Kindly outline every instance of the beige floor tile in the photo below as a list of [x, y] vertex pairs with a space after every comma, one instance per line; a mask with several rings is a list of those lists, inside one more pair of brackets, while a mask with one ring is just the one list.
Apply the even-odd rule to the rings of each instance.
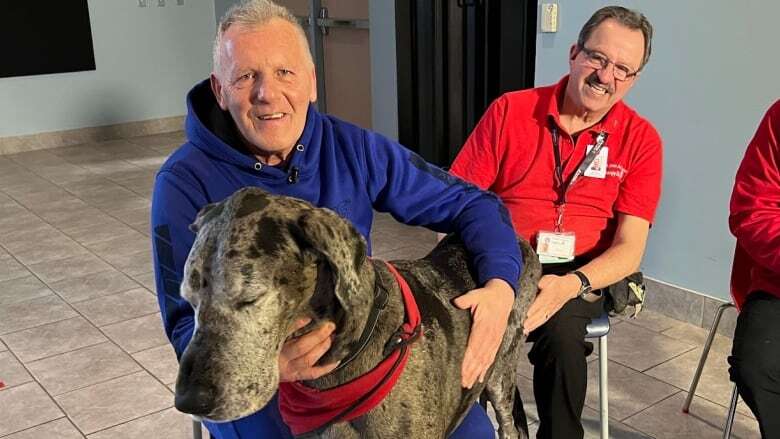
[[80, 430], [88, 434], [102, 430], [173, 406], [173, 394], [145, 371], [130, 375], [54, 397], [57, 401]]
[[0, 306], [8, 305], [46, 296], [54, 294], [50, 289], [34, 276], [27, 276], [19, 278], [5, 281], [0, 281]]
[[0, 242], [10, 253], [17, 253], [23, 251], [30, 246], [31, 243], [42, 240], [49, 240], [57, 238], [68, 238], [64, 234], [49, 224], [42, 222], [36, 222], [27, 227], [0, 235]]
[[64, 232], [74, 240], [88, 247], [93, 244], [129, 235], [135, 234], [135, 231], [121, 222], [110, 217], [103, 223], [95, 225], [90, 225], [66, 229]]
[[[651, 436], [632, 427], [611, 418], [609, 420], [609, 437], [612, 439], [653, 439]], [[599, 412], [585, 406], [582, 416], [582, 424], [585, 431], [584, 439], [600, 439], [600, 434], [601, 424]]]
[[4, 215], [0, 219], [0, 234], [9, 233], [24, 227], [25, 224], [29, 224], [40, 223], [40, 218], [31, 212], [21, 207], [18, 209], [23, 209], [23, 212], [20, 212], [16, 209], [3, 209], [6, 210], [11, 210], [11, 212], [4, 212]]
[[35, 361], [27, 364], [28, 368], [42, 386], [51, 394], [56, 396], [77, 389], [82, 388], [141, 370], [140, 366], [130, 357], [113, 344], [107, 342]]
[[[662, 332], [663, 334], [681, 341], [689, 343], [698, 346], [703, 346], [708, 335], [709, 328], [703, 328], [684, 322], [678, 322], [676, 325]], [[732, 345], [732, 339], [716, 333], [710, 350], [716, 350], [725, 353], [730, 353]]]
[[[722, 435], [722, 430], [726, 417], [726, 409], [720, 406], [695, 396], [689, 415], [682, 413], [680, 409], [685, 399], [685, 393], [681, 392], [644, 411], [627, 419], [624, 423], [658, 438], [693, 439], [720, 439]], [[737, 413], [731, 437], [736, 439], [759, 438], [758, 426], [756, 421]]]
[[[698, 396], [719, 404], [725, 406], [729, 404], [733, 383], [729, 380], [728, 367], [726, 360], [726, 354], [721, 351], [711, 350], [695, 393]], [[701, 355], [702, 349], [698, 348], [679, 356], [644, 372], [648, 375], [660, 379], [687, 391], [691, 383]]]
[[47, 218], [47, 221], [59, 229], [63, 231], [80, 227], [92, 226], [99, 225], [111, 220], [112, 218], [100, 210], [94, 207], [89, 207], [81, 211], [68, 213], [68, 214]]
[[91, 254], [85, 254], [55, 261], [31, 265], [27, 267], [42, 280], [49, 284], [67, 279], [78, 278], [91, 274], [110, 270], [111, 266], [97, 257]]
[[131, 356], [159, 380], [166, 385], [175, 383], [178, 372], [178, 362], [174, 351], [171, 345], [166, 343], [165, 345], [135, 353]]
[[609, 335], [609, 356], [611, 360], [640, 371], [645, 370], [664, 362], [694, 348], [692, 344], [686, 343], [635, 325], [629, 322], [624, 322], [613, 327]]
[[[169, 439], [190, 439], [193, 437], [192, 424], [192, 420], [190, 416], [183, 414], [173, 409], [168, 409], [161, 412], [155, 413], [97, 433], [90, 435], [88, 439], [129, 439], [159, 437]], [[202, 435], [206, 438], [206, 429], [202, 427]]]
[[4, 344], [2, 340], [0, 340], [0, 352], [3, 352], [8, 350], [7, 346]]
[[20, 252], [13, 253], [19, 261], [28, 266], [45, 262], [50, 262], [80, 255], [86, 255], [90, 252], [78, 243], [68, 238], [63, 235], [62, 238], [58, 238], [36, 241]]
[[27, 429], [64, 416], [57, 406], [38, 384], [33, 382], [16, 387], [0, 390], [0, 411], [0, 436]]
[[14, 356], [10, 351], [0, 352], [0, 380], [4, 383], [6, 388], [17, 386], [32, 381], [32, 377], [18, 360]]
[[156, 312], [158, 307], [155, 297], [147, 290], [142, 288], [139, 288], [127, 291], [76, 303], [72, 305], [96, 326], [103, 326], [146, 315]]
[[64, 417], [26, 430], [3, 437], [5, 439], [83, 439], [84, 437], [67, 418]]
[[87, 245], [87, 248], [99, 256], [111, 255], [119, 253], [124, 254], [129, 254], [141, 252], [151, 252], [151, 242], [147, 237], [134, 231], [111, 239]]
[[112, 254], [103, 256], [104, 260], [119, 270], [130, 276], [146, 273], [153, 269], [150, 250], [131, 254]]
[[29, 300], [24, 302], [0, 306], [0, 335], [66, 319], [76, 316], [76, 312], [58, 297], [52, 295]]
[[132, 276], [133, 279], [152, 292], [155, 292], [156, 289], [154, 272], [145, 273]]
[[375, 254], [374, 257], [388, 261], [397, 260], [413, 260], [422, 258], [428, 254], [432, 249], [427, 247], [419, 246], [410, 246], [406, 247], [403, 247]]
[[77, 317], [5, 335], [1, 337], [19, 358], [26, 363], [70, 351], [104, 342], [109, 340], [101, 332], [82, 317]]
[[124, 274], [111, 268], [110, 270], [91, 274], [83, 277], [68, 279], [50, 284], [51, 288], [66, 301], [70, 303], [74, 303], [133, 289], [139, 287], [139, 284], [128, 277]]
[[144, 316], [101, 327], [101, 330], [112, 340], [128, 353], [133, 353], [150, 348], [168, 344], [168, 340], [165, 334], [162, 324], [159, 311], [154, 313]]
[[[608, 365], [608, 391], [610, 407], [610, 416], [615, 419], [622, 420], [666, 398], [679, 391], [676, 387], [643, 374], [632, 369], [611, 361]], [[588, 364], [588, 382], [586, 400], [586, 405], [598, 411], [599, 403], [599, 362], [595, 361]]]
[[657, 332], [661, 332], [678, 326], [680, 322], [656, 312], [644, 310], [635, 318], [626, 320], [630, 323]]
[[19, 278], [30, 275], [30, 271], [14, 258], [10, 255], [6, 253], [0, 253], [0, 281], [4, 281]]

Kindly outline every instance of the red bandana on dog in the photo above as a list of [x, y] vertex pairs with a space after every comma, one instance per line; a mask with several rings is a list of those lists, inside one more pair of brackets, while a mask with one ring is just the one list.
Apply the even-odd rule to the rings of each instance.
[[[325, 390], [321, 390], [309, 387], [300, 382], [280, 383], [279, 394], [279, 405], [282, 418], [296, 436], [319, 429], [333, 422], [345, 422], [360, 417], [377, 406], [392, 389], [402, 372], [410, 354], [410, 349], [403, 343], [369, 372], [343, 385]], [[399, 333], [401, 339], [409, 341], [419, 335], [421, 320], [419, 310], [409, 287], [406, 282], [391, 264], [386, 263], [401, 289], [406, 312], [406, 320]]]

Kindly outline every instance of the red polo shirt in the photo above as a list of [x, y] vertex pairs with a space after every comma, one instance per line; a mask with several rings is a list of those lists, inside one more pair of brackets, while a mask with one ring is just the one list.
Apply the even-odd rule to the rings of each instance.
[[597, 133], [606, 131], [607, 165], [605, 178], [583, 176], [567, 191], [562, 230], [576, 232], [576, 255], [597, 256], [611, 245], [616, 226], [616, 212], [640, 217], [652, 222], [660, 195], [662, 168], [662, 142], [655, 128], [622, 101], [615, 104], [599, 123], [579, 133], [576, 141], [559, 126], [559, 111], [568, 79], [567, 75], [556, 85], [508, 93], [493, 102], [473, 131], [453, 163], [451, 172], [501, 197], [510, 212], [516, 232], [534, 243], [538, 230], [554, 230], [558, 192], [554, 179], [555, 163], [551, 130], [552, 122], [557, 125], [565, 180], [573, 174], [584, 158], [587, 146], [594, 144]]
[[736, 304], [740, 308], [749, 293], [759, 290], [767, 292], [780, 297], [780, 99], [770, 107], [760, 124], [746, 151], [737, 173], [731, 199], [729, 223], [731, 231], [738, 238], [732, 270], [732, 293]]

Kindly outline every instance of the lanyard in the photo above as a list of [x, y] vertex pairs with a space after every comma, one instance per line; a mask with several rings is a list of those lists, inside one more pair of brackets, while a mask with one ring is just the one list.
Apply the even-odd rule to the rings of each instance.
[[557, 214], [555, 226], [555, 231], [558, 232], [562, 231], [562, 225], [564, 208], [566, 203], [566, 195], [569, 190], [574, 184], [586, 171], [603, 147], [608, 134], [602, 131], [597, 134], [596, 143], [585, 157], [569, 180], [565, 182], [563, 176], [563, 167], [561, 159], [561, 154], [559, 142], [559, 130], [553, 123], [550, 128], [552, 138], [555, 162], [555, 184], [558, 191], [558, 199], [556, 203]]

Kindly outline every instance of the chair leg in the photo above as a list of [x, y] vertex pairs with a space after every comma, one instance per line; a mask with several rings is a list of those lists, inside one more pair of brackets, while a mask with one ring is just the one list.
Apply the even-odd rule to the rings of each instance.
[[193, 431], [193, 439], [202, 439], [202, 435], [201, 422], [198, 421], [193, 419], [192, 423]]
[[727, 308], [735, 306], [731, 303], [724, 303], [718, 308], [709, 332], [708, 337], [705, 343], [701, 357], [695, 373], [687, 396], [682, 409], [682, 413], [688, 413], [690, 405], [700, 378], [705, 363], [720, 322], [723, 313]]
[[601, 433], [601, 439], [609, 439], [609, 423], [608, 408], [609, 404], [608, 399], [608, 361], [607, 340], [607, 336], [605, 335], [599, 338], [599, 401], [600, 411]]
[[736, 383], [733, 388], [729, 407], [728, 412], [726, 423], [724, 431], [723, 439], [729, 439], [731, 434], [738, 398], [738, 392]]

